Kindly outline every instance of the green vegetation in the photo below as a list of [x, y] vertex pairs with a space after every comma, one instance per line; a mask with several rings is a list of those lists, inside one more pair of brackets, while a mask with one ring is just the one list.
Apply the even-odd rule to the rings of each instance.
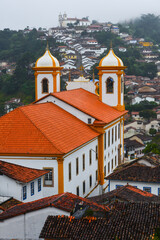
[[139, 112], [139, 116], [144, 118], [145, 119], [149, 120], [148, 121], [152, 118], [153, 119], [157, 118], [156, 112], [153, 111], [148, 109], [144, 109], [146, 110], [143, 110]]
[[156, 129], [152, 128], [149, 129], [149, 134], [153, 136], [157, 133]]
[[[109, 49], [110, 48], [111, 40], [115, 53], [120, 57], [127, 67], [126, 71], [125, 69], [126, 74], [131, 75], [141, 76], [153, 78], [156, 76], [157, 69], [155, 64], [151, 63], [141, 62], [142, 58], [140, 51], [141, 49], [137, 44], [133, 45], [126, 45], [124, 41], [118, 36], [117, 35], [110, 32], [106, 32], [102, 31], [103, 32], [98, 32], [93, 34], [93, 35], [98, 41], [100, 43], [105, 46]], [[149, 14], [145, 15], [142, 15], [141, 18], [138, 18], [129, 22], [122, 23], [118, 25], [121, 33], [127, 33], [131, 35], [135, 38], [144, 38], [146, 42], [147, 41], [152, 42], [158, 45], [153, 47], [152, 46], [152, 51], [159, 55], [159, 52], [157, 51], [160, 41], [160, 17], [153, 14]], [[128, 50], [125, 52], [120, 52], [118, 49], [119, 46], [125, 47]]]
[[147, 110], [151, 110], [157, 106], [159, 105], [155, 102], [150, 102], [146, 100], [144, 101], [143, 101], [139, 103], [132, 105], [126, 105], [126, 109], [130, 111], [128, 112], [137, 111], [143, 111], [144, 109]]
[[147, 144], [146, 148], [142, 151], [145, 153], [149, 153], [160, 154], [160, 134], [156, 134], [155, 138], [154, 136], [152, 142]]
[[[44, 54], [46, 46], [46, 41], [39, 40], [40, 37], [44, 35], [44, 33], [39, 32], [35, 29], [25, 34], [21, 31], [12, 31], [8, 29], [4, 29], [6, 30], [0, 31], [0, 61], [5, 61], [9, 63], [13, 63], [15, 66], [15, 70], [13, 75], [8, 74], [5, 69], [2, 70], [0, 76], [0, 115], [4, 115], [4, 102], [9, 99], [13, 97], [22, 99], [21, 100], [24, 104], [28, 104], [34, 100], [34, 95], [35, 91], [34, 86], [35, 85], [34, 80], [34, 72], [32, 71], [32, 67], [37, 59]], [[55, 49], [56, 45], [54, 38], [48, 38], [49, 45], [51, 49]], [[59, 57], [57, 52], [54, 52], [54, 56]]]

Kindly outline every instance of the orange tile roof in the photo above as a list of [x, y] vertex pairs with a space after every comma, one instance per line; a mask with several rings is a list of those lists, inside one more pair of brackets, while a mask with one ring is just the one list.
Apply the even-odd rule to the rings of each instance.
[[0, 118], [0, 154], [30, 154], [55, 155], [64, 154], [76, 148], [97, 137], [99, 134], [92, 129], [86, 124], [75, 117], [69, 113], [57, 106], [52, 103], [33, 104], [26, 106], [21, 107], [16, 109], [5, 115]]
[[100, 205], [96, 203], [85, 198], [80, 197], [71, 193], [66, 192], [64, 193], [63, 193], [40, 199], [31, 202], [23, 203], [22, 203], [10, 208], [4, 212], [0, 214], [0, 220], [9, 218], [23, 214], [29, 212], [33, 211], [47, 207], [54, 207], [63, 210], [67, 212], [71, 212], [74, 208], [76, 204], [82, 202], [83, 200], [84, 205], [88, 205], [87, 206], [94, 211], [102, 211], [106, 212], [110, 210], [111, 209], [107, 206]]
[[24, 182], [22, 183], [27, 183], [31, 181], [44, 175], [50, 171], [46, 170], [42, 170], [30, 168], [22, 166], [15, 164], [10, 163], [2, 161], [0, 161], [0, 174], [3, 174], [17, 181]]
[[156, 196], [150, 193], [137, 188], [128, 184], [127, 186], [126, 184], [126, 188], [128, 188], [128, 189], [137, 193], [143, 196], [147, 197], [151, 197]]
[[52, 95], [57, 98], [69, 104], [87, 114], [93, 117], [97, 120], [99, 120], [105, 122], [106, 124], [113, 121], [121, 116], [123, 116], [128, 111], [123, 111], [121, 112], [100, 101], [98, 96], [85, 90], [80, 88], [80, 89], [69, 90], [51, 94]]

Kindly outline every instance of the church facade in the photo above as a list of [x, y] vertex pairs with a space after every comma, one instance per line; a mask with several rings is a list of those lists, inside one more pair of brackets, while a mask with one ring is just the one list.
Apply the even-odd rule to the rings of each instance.
[[35, 102], [29, 105], [18, 108], [0, 118], [0, 159], [9, 162], [32, 168], [45, 169], [51, 171], [43, 178], [43, 187], [44, 185], [43, 197], [65, 192], [71, 192], [80, 196], [84, 197], [91, 193], [91, 195], [100, 194], [103, 190], [108, 191], [107, 184], [109, 183], [104, 181], [104, 177], [111, 173], [123, 161], [124, 147], [124, 116], [126, 113], [124, 105], [123, 72], [125, 68], [122, 61], [115, 54], [111, 48], [109, 52], [100, 62], [98, 67], [99, 73], [99, 93], [96, 86], [94, 93], [82, 88], [78, 88], [61, 92], [60, 89], [60, 72], [61, 68], [57, 59], [52, 56], [48, 48], [43, 56], [37, 60], [34, 68], [35, 74], [35, 94], [36, 98]]

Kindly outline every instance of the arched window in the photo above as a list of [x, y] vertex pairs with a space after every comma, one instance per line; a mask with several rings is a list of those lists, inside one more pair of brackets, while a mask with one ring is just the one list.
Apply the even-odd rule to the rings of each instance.
[[109, 77], [108, 79], [107, 77], [106, 84], [106, 93], [113, 93], [113, 89], [114, 83], [113, 78]]
[[42, 80], [42, 93], [48, 93], [48, 78], [47, 80], [46, 78]]

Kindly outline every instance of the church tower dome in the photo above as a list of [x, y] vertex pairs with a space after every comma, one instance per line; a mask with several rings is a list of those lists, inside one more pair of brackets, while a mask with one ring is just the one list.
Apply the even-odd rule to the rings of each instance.
[[124, 101], [124, 71], [122, 71], [126, 68], [123, 64], [122, 60], [118, 57], [115, 54], [112, 48], [111, 47], [108, 54], [103, 58], [101, 60], [98, 67], [97, 68], [99, 71], [99, 100], [115, 108], [120, 111], [124, 111], [125, 110]]
[[48, 46], [47, 46], [46, 50], [43, 56], [39, 58], [36, 62], [35, 66], [33, 69], [35, 72], [35, 99], [37, 100], [49, 94], [50, 93], [59, 92], [60, 90], [60, 70], [64, 69], [61, 67], [60, 66], [59, 62], [50, 52]]
[[39, 58], [36, 62], [35, 67], [59, 67], [60, 65], [59, 66], [59, 61], [51, 54], [48, 48], [47, 48], [43, 56]]
[[108, 51], [110, 52], [103, 58], [101, 60], [99, 64], [99, 66], [124, 66], [122, 60], [118, 57], [116, 56], [112, 48]]

